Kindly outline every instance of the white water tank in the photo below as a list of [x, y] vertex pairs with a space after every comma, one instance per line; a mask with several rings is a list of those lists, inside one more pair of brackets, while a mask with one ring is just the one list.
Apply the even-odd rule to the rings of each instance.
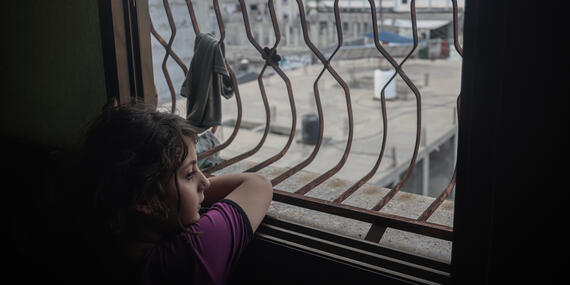
[[[381, 92], [383, 87], [394, 74], [396, 70], [384, 70], [376, 69], [374, 72], [374, 99], [381, 99]], [[396, 78], [394, 78], [388, 85], [384, 91], [385, 95], [385, 99], [389, 100], [396, 98]]]

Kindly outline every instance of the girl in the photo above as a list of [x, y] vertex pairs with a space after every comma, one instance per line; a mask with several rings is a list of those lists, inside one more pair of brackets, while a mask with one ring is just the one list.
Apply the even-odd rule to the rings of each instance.
[[[224, 284], [227, 280], [230, 270], [253, 236], [268, 209], [273, 193], [271, 183], [262, 175], [251, 173], [231, 174], [208, 178], [198, 169], [195, 148], [197, 137], [183, 118], [173, 114], [158, 112], [147, 107], [134, 105], [115, 107], [104, 110], [91, 127], [85, 142], [84, 163], [87, 185], [91, 207], [87, 207], [89, 220], [88, 236], [105, 275], [115, 279], [130, 279], [142, 284]], [[199, 211], [203, 206], [210, 207], [202, 216]]]

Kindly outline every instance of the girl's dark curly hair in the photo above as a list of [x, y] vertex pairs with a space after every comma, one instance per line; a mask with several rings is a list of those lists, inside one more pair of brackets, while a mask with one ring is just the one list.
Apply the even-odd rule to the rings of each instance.
[[88, 207], [94, 222], [92, 231], [112, 237], [122, 236], [129, 233], [133, 226], [150, 222], [159, 223], [167, 220], [172, 213], [168, 208], [166, 202], [166, 186], [171, 177], [177, 178], [176, 172], [188, 154], [187, 146], [183, 138], [190, 137], [195, 144], [198, 138], [183, 118], [174, 114], [156, 111], [151, 107], [140, 105], [107, 107], [90, 127], [84, 145], [84, 168], [89, 197], [92, 204]]

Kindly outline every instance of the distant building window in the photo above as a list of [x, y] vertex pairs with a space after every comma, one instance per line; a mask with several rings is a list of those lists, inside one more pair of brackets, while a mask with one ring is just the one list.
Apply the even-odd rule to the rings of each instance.
[[327, 22], [323, 21], [319, 22], [319, 28], [321, 32], [325, 30], [327, 27]]
[[252, 11], [256, 11], [257, 9], [257, 4], [252, 4], [251, 6], [250, 4], [250, 8]]

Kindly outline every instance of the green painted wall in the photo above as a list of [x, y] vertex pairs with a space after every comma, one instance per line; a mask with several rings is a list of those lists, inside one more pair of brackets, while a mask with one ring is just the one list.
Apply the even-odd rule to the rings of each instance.
[[58, 0], [56, 1], [9, 1], [3, 4], [3, 29], [8, 32], [3, 35], [1, 68], [3, 85], [2, 91], [1, 128], [2, 133], [15, 137], [63, 148], [74, 148], [89, 121], [102, 107], [106, 100], [105, 81], [97, 0]]

